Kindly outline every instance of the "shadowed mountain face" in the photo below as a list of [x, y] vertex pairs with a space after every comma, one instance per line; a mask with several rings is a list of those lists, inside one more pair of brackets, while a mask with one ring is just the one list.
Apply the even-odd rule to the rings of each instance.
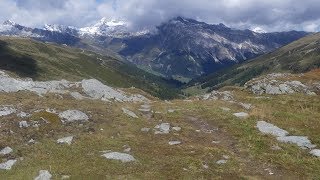
[[6, 47], [9, 45], [4, 41], [0, 41], [0, 69], [1, 69], [16, 73], [18, 75], [23, 77], [27, 77], [36, 78], [38, 74], [38, 69], [36, 61], [31, 57], [29, 56], [14, 53], [10, 48]]

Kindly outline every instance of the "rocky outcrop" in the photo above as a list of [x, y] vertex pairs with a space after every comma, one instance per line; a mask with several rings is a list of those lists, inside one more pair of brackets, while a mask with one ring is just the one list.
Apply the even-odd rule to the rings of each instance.
[[263, 77], [253, 79], [245, 84], [245, 88], [246, 88], [253, 92], [253, 93], [261, 95], [262, 94], [268, 94], [275, 95], [284, 94], [301, 93], [309, 95], [316, 95], [315, 91], [319, 91], [319, 90], [316, 85], [318, 85], [316, 83], [308, 85], [301, 82], [297, 80], [290, 80], [288, 79], [293, 79], [295, 77], [299, 77], [304, 76], [303, 74], [297, 75], [299, 76], [286, 73], [285, 74], [277, 73], [272, 73], [274, 74], [269, 74]]
[[81, 100], [86, 98], [95, 100], [112, 101], [112, 100], [120, 102], [148, 102], [149, 100], [145, 97], [139, 94], [128, 94], [122, 91], [108, 86], [95, 79], [83, 80], [80, 82], [70, 82], [65, 80], [57, 81], [44, 81], [42, 82], [38, 81], [34, 81], [31, 79], [25, 79], [13, 78], [8, 75], [4, 72], [0, 71], [0, 92], [9, 93], [13, 93], [21, 91], [26, 91], [33, 92], [40, 96], [50, 93], [57, 94], [68, 94], [77, 100]]
[[203, 100], [217, 100], [232, 101], [234, 98], [232, 93], [228, 91], [222, 91], [224, 92], [218, 91], [212, 91], [212, 92], [198, 97]]
[[[268, 123], [264, 121], [258, 121], [257, 123], [257, 127], [260, 132], [264, 134], [268, 134], [276, 137], [277, 141], [284, 143], [294, 144], [298, 146], [303, 149], [311, 149], [310, 154], [320, 157], [320, 150], [316, 149], [313, 149], [317, 146], [314, 144], [312, 144], [312, 143], [307, 136], [288, 136], [289, 134], [290, 133], [270, 123]], [[274, 149], [281, 149], [278, 147]]]

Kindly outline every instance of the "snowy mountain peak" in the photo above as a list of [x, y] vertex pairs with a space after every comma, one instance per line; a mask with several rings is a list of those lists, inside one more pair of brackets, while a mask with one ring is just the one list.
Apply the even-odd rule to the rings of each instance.
[[49, 31], [60, 32], [64, 32], [70, 30], [77, 30], [77, 28], [76, 27], [68, 26], [53, 24], [45, 24], [43, 29]]
[[267, 33], [265, 30], [260, 27], [256, 27], [252, 29], [253, 32], [262, 34], [263, 33]]
[[102, 18], [100, 21], [92, 26], [81, 28], [79, 30], [81, 35], [101, 35], [118, 36], [122, 36], [129, 33], [128, 27], [128, 23], [124, 21], [116, 20], [109, 20], [106, 18]]
[[7, 20], [3, 22], [3, 25], [8, 25], [13, 26], [17, 24], [15, 22], [10, 20]]

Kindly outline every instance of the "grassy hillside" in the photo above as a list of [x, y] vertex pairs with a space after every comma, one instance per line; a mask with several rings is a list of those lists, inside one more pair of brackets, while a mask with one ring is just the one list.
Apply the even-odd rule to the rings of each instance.
[[273, 52], [245, 62], [220, 71], [194, 80], [189, 83], [189, 88], [195, 86], [202, 87], [199, 89], [217, 89], [224, 86], [231, 85], [242, 85], [249, 80], [260, 75], [269, 73], [278, 72], [303, 73], [311, 70], [320, 67], [320, 33], [316, 33], [301, 39], [279, 49]]
[[[21, 92], [17, 93], [0, 93], [0, 104], [14, 104], [21, 111], [33, 114], [28, 118], [22, 119], [13, 114], [1, 118], [0, 149], [9, 146], [15, 151], [7, 157], [1, 156], [3, 163], [6, 159], [19, 159], [10, 171], [0, 171], [0, 179], [32, 179], [38, 175], [39, 170], [46, 169], [53, 175], [53, 179], [61, 179], [65, 174], [74, 179], [320, 179], [320, 167], [319, 158], [311, 156], [308, 150], [303, 150], [295, 145], [278, 142], [275, 137], [261, 134], [255, 126], [258, 120], [264, 120], [288, 131], [292, 135], [299, 135], [308, 136], [312, 142], [319, 147], [320, 143], [319, 119], [320, 115], [320, 96], [307, 96], [299, 94], [275, 96], [258, 99], [253, 94], [234, 88], [233, 92], [237, 101], [251, 104], [255, 107], [249, 111], [236, 104], [220, 100], [214, 101], [196, 100], [192, 101], [176, 100], [169, 102], [155, 100], [151, 105], [153, 113], [139, 112], [142, 104], [132, 103], [113, 103], [90, 100], [76, 100], [67, 95], [63, 95], [63, 99], [57, 98], [53, 93], [41, 98], [32, 93]], [[49, 108], [55, 109], [60, 112], [70, 109], [79, 109], [90, 116], [89, 122], [82, 124], [62, 124], [56, 114], [38, 110]], [[125, 163], [114, 160], [108, 160], [100, 155], [107, 150], [122, 152], [128, 147], [132, 148], [129, 153], [136, 158], [137, 162]], [[172, 131], [168, 134], [155, 134], [153, 128], [162, 122], [183, 128], [179, 131]], [[71, 145], [57, 144], [56, 139], [71, 135], [75, 137]], [[35, 121], [43, 124], [38, 127], [19, 128], [18, 123], [24, 119], [30, 124]], [[121, 107], [128, 108], [139, 116], [139, 119], [132, 119], [122, 112]], [[246, 120], [240, 120], [232, 114], [245, 111], [250, 115]], [[182, 144], [169, 146], [168, 141], [179, 140]], [[227, 159], [226, 164], [216, 164], [221, 159]], [[149, 132], [142, 132], [140, 128], [151, 128]], [[31, 138], [35, 140], [35, 144], [27, 143]], [[45, 118], [49, 123], [43, 123], [40, 118]], [[174, 113], [169, 113], [168, 109], [176, 109]], [[231, 108], [225, 112], [221, 107]], [[15, 134], [9, 133], [10, 129]]]
[[16, 75], [23, 77], [30, 77], [36, 80], [58, 80], [63, 79], [75, 81], [85, 78], [95, 78], [111, 86], [125, 88], [134, 86], [143, 90], [155, 96], [162, 98], [170, 98], [177, 97], [179, 92], [176, 88], [176, 82], [166, 80], [146, 72], [112, 57], [104, 56], [88, 51], [72, 48], [65, 46], [60, 46], [52, 44], [39, 42], [29, 39], [6, 37], [0, 37], [0, 69], [6, 70]]

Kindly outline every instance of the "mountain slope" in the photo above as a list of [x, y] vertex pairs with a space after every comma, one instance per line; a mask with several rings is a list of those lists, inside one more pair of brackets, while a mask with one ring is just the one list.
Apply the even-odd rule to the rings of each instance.
[[242, 85], [249, 80], [262, 74], [277, 72], [282, 72], [299, 73], [306, 72], [313, 69], [320, 67], [320, 33], [316, 33], [308, 36], [296, 41], [273, 52], [259, 57], [243, 63], [215, 73], [194, 80], [190, 82], [189, 86], [200, 85], [204, 90], [205, 88], [216, 89], [228, 85]]
[[84, 78], [95, 78], [107, 84], [117, 87], [137, 87], [153, 95], [163, 98], [171, 98], [177, 95], [178, 92], [175, 88], [175, 82], [171, 82], [140, 70], [134, 66], [123, 62], [111, 57], [99, 55], [89, 51], [85, 51], [80, 49], [76, 49], [65, 46], [59, 46], [47, 43], [43, 43], [28, 39], [5, 37], [0, 37], [0, 69], [6, 70], [22, 77], [31, 77], [36, 80], [58, 80], [62, 79], [71, 80], [80, 80]]

